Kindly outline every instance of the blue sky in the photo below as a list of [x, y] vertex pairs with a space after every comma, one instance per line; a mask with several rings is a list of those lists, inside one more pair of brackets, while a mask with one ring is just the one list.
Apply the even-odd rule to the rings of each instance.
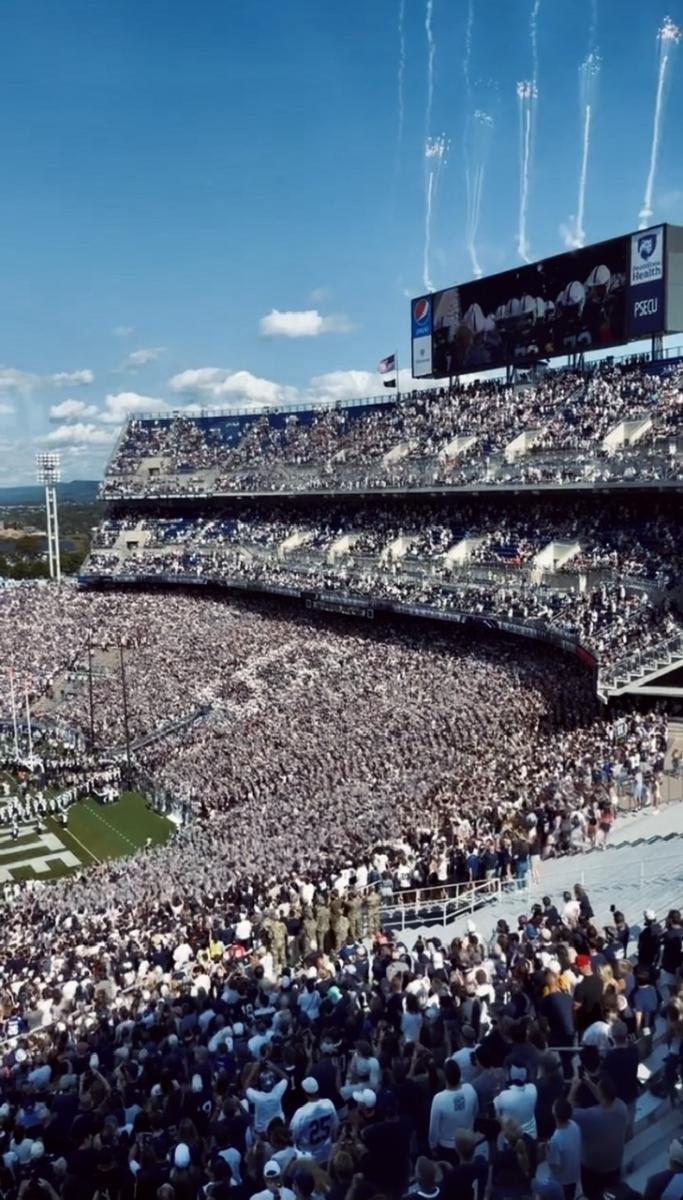
[[[532, 77], [531, 0], [473, 0], [469, 108], [463, 70], [468, 0], [432, 0], [433, 106], [427, 126], [427, 0], [404, 0], [403, 134], [399, 144], [399, 0], [366, 0], [365, 4], [214, 0], [7, 0], [0, 11], [3, 70], [0, 74], [0, 430], [0, 483], [31, 480], [36, 448], [61, 448], [66, 478], [99, 475], [124, 414], [151, 405], [271, 403], [313, 397], [343, 397], [377, 390], [376, 362], [395, 348], [408, 365], [408, 295], [422, 292], [425, 224], [425, 137], [444, 134], [450, 142], [434, 205], [429, 273], [438, 287], [469, 278], [462, 140], [467, 111], [482, 107], [495, 118], [482, 195], [478, 251], [485, 273], [516, 264], [519, 178], [516, 81]], [[636, 228], [648, 164], [658, 60], [656, 32], [665, 14], [683, 24], [683, 0], [595, 0], [597, 40], [602, 62], [593, 126], [585, 226], [589, 242]], [[563, 249], [562, 225], [575, 213], [581, 126], [577, 71], [589, 48], [593, 0], [540, 0], [538, 15], [538, 98], [528, 220], [531, 253], [537, 257]], [[673, 55], [654, 201], [655, 220], [683, 221], [682, 47]]]

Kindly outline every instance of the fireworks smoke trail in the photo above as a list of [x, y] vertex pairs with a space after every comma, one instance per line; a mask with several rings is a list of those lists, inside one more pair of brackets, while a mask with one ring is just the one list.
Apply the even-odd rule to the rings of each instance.
[[437, 168], [440, 167], [440, 159], [442, 155], [437, 148], [440, 142], [431, 138], [431, 126], [434, 88], [434, 69], [435, 47], [432, 24], [433, 12], [433, 0], [426, 0], [425, 15], [425, 29], [427, 44], [427, 87], [425, 160], [426, 176], [425, 226], [423, 276], [425, 291], [433, 290], [430, 273], [432, 218], [435, 187], [435, 179], [439, 176], [432, 160], [437, 159]]
[[530, 22], [530, 36], [532, 52], [532, 82], [537, 93], [538, 87], [538, 39], [537, 35], [538, 21], [538, 16], [541, 0], [533, 0], [533, 4]]
[[466, 244], [470, 257], [474, 277], [481, 277], [482, 273], [477, 251], [477, 239], [484, 182], [489, 146], [494, 123], [492, 116], [481, 110], [476, 110], [473, 116], [471, 136], [468, 140], [468, 152], [471, 156], [471, 164], [466, 166], [467, 193]]
[[590, 138], [592, 114], [592, 108], [590, 104], [585, 107], [584, 120], [584, 127], [582, 147], [582, 156], [579, 181], [579, 187], [576, 222], [576, 244], [578, 248], [584, 246], [586, 237], [584, 224], [585, 212], [585, 199], [590, 143]]
[[597, 0], [591, 0], [591, 16], [589, 28], [589, 54], [596, 52], [597, 26]]
[[427, 0], [425, 12], [425, 30], [427, 41], [428, 54], [427, 67], [427, 97], [426, 120], [426, 134], [428, 138], [431, 131], [431, 124], [434, 88], [434, 72], [435, 44], [432, 25], [433, 11], [433, 0]]
[[527, 230], [531, 170], [532, 166], [534, 134], [538, 96], [538, 16], [542, 0], [533, 0], [530, 21], [530, 33], [532, 64], [532, 80], [518, 82], [517, 88], [520, 116], [520, 192], [517, 248], [519, 256], [526, 262], [530, 262], [530, 249]]
[[465, 82], [466, 100], [467, 109], [469, 110], [471, 106], [472, 96], [470, 71], [471, 61], [472, 39], [474, 16], [474, 0], [468, 0], [468, 9], [465, 36], [465, 49], [463, 61], [463, 73]]
[[601, 64], [601, 60], [595, 51], [591, 51], [580, 68], [580, 101], [583, 114], [583, 134], [576, 221], [576, 237], [578, 246], [585, 245], [585, 204], [590, 148], [591, 128]]
[[398, 170], [403, 139], [405, 107], [404, 94], [405, 64], [405, 0], [400, 0], [398, 20], [398, 30], [399, 52], [397, 80], [398, 104], [398, 124], [397, 135], [396, 168]]
[[425, 291], [434, 291], [434, 286], [431, 279], [430, 263], [431, 255], [432, 221], [433, 209], [437, 194], [442, 165], [446, 156], [449, 146], [445, 135], [435, 138], [427, 138], [425, 149], [425, 160], [427, 171], [424, 250], [423, 273], [423, 279]]
[[434, 288], [430, 273], [431, 239], [432, 213], [433, 193], [434, 172], [430, 170], [428, 176], [426, 200], [423, 277], [424, 288], [426, 292], [432, 292]]
[[649, 166], [643, 202], [639, 215], [639, 229], [645, 229], [653, 217], [653, 194], [660, 149], [665, 90], [670, 61], [674, 50], [683, 35], [681, 29], [673, 23], [670, 17], [666, 17], [657, 34], [659, 46], [659, 66], [653, 125], [653, 133]]
[[517, 96], [519, 104], [520, 124], [520, 190], [517, 247], [520, 258], [526, 262], [531, 261], [527, 230], [530, 173], [532, 153], [534, 110], [537, 94], [533, 81], [522, 81], [517, 84]]
[[590, 150], [591, 133], [597, 90], [597, 85], [601, 68], [601, 61], [596, 51], [591, 51], [579, 68], [579, 93], [582, 134], [576, 217], [571, 217], [568, 224], [561, 227], [565, 245], [569, 248], [579, 248], [585, 245], [586, 236], [585, 227], [585, 206]]
[[[470, 71], [473, 23], [474, 19], [474, 0], [468, 0], [468, 9], [464, 43], [465, 47], [463, 59], [463, 73], [465, 88], [465, 102], [466, 112], [463, 136], [463, 159], [466, 199], [466, 242], [469, 249], [471, 245], [470, 231], [472, 222], [473, 188], [473, 166], [471, 162], [472, 148], [472, 92]], [[474, 268], [474, 259], [470, 248], [470, 255], [473, 260]]]

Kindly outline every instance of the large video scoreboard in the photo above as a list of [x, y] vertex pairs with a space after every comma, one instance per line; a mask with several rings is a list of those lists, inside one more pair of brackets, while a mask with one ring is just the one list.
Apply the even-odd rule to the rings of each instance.
[[659, 225], [649, 229], [601, 242], [481, 279], [416, 298], [411, 301], [412, 374], [417, 378], [439, 378], [509, 366], [526, 366], [543, 359], [618, 346], [638, 339], [683, 331], [683, 227]]

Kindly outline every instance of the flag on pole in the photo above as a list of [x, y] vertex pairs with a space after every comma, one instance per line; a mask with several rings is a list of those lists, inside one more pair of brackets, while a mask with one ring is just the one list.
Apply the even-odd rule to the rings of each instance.
[[396, 385], [396, 378], [391, 378], [391, 379], [382, 381], [385, 388], [394, 388]]
[[381, 374], [387, 374], [395, 371], [396, 359], [396, 355], [394, 354], [380, 360], [377, 370]]

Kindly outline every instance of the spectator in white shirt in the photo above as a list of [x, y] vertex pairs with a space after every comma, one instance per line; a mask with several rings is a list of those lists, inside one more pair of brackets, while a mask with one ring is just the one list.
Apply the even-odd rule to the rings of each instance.
[[252, 924], [245, 913], [241, 912], [240, 918], [235, 927], [235, 936], [239, 942], [249, 943], [252, 935]]
[[494, 1107], [501, 1124], [507, 1119], [513, 1119], [520, 1128], [521, 1132], [534, 1138], [538, 1137], [535, 1112], [537, 1097], [537, 1089], [535, 1084], [528, 1082], [528, 1071], [525, 1065], [512, 1065], [509, 1070], [508, 1085], [494, 1100]]
[[460, 1068], [456, 1062], [449, 1058], [444, 1065], [446, 1088], [434, 1095], [431, 1107], [429, 1130], [429, 1142], [434, 1156], [457, 1166], [456, 1137], [459, 1130], [472, 1130], [479, 1108], [477, 1095], [471, 1084], [462, 1082]]
[[372, 1055], [372, 1050], [370, 1044], [361, 1039], [356, 1045], [356, 1049], [351, 1059], [347, 1070], [346, 1081], [340, 1092], [346, 1101], [350, 1099], [355, 1091], [365, 1088], [376, 1093], [380, 1083], [380, 1067], [378, 1059]]
[[262, 1061], [254, 1064], [246, 1082], [245, 1094], [253, 1113], [252, 1120], [255, 1134], [265, 1134], [269, 1124], [276, 1117], [285, 1120], [281, 1102], [288, 1085], [287, 1077], [270, 1061]]
[[563, 896], [564, 904], [562, 911], [562, 918], [564, 923], [570, 928], [577, 928], [581, 910], [579, 902], [568, 892], [564, 892]]
[[311, 1023], [317, 1020], [320, 1012], [321, 1002], [321, 997], [315, 986], [315, 980], [307, 978], [306, 983], [305, 990], [300, 993], [297, 1003], [301, 1013]]
[[296, 1110], [292, 1118], [290, 1127], [296, 1148], [303, 1155], [309, 1155], [319, 1163], [325, 1163], [329, 1156], [333, 1140], [339, 1123], [335, 1107], [332, 1101], [320, 1097], [318, 1081], [309, 1075], [302, 1082], [301, 1087], [308, 1101]]
[[563, 1188], [566, 1200], [572, 1200], [581, 1179], [581, 1132], [577, 1124], [571, 1119], [573, 1111], [571, 1105], [565, 1097], [559, 1097], [552, 1106], [556, 1127], [547, 1144], [546, 1159], [551, 1179]]
[[581, 1045], [586, 1046], [591, 1045], [597, 1047], [600, 1057], [604, 1058], [608, 1051], [613, 1047], [614, 1043], [612, 1033], [612, 1025], [610, 1021], [600, 1019], [592, 1023], [583, 1033], [581, 1039]]
[[252, 1195], [251, 1200], [288, 1200], [295, 1200], [295, 1194], [290, 1188], [282, 1186], [282, 1171], [278, 1162], [272, 1159], [265, 1163], [263, 1172], [265, 1187], [264, 1189]]
[[471, 1025], [465, 1024], [460, 1031], [463, 1043], [463, 1047], [452, 1054], [450, 1059], [458, 1064], [463, 1082], [471, 1082], [479, 1070], [475, 1058], [475, 1054], [478, 1047], [475, 1030]]

